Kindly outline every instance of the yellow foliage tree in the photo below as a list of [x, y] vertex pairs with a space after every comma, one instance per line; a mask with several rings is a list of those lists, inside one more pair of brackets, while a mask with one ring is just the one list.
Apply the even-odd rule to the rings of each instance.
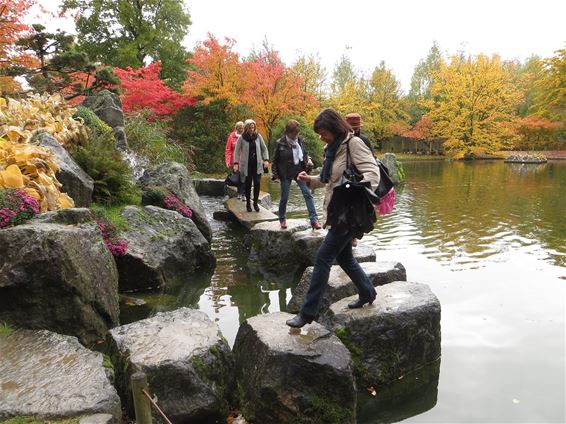
[[498, 55], [491, 56], [479, 55], [475, 57], [453, 56], [449, 63], [443, 63], [431, 90], [432, 98], [429, 112], [425, 116], [432, 120], [432, 132], [434, 136], [447, 138], [445, 147], [458, 157], [468, 153], [491, 153], [511, 145], [514, 137], [513, 124], [516, 118], [517, 108], [522, 99], [522, 94], [515, 84], [512, 72], [501, 60]]
[[562, 49], [557, 51], [555, 56], [544, 60], [543, 77], [536, 82], [536, 86], [539, 90], [539, 95], [536, 101], [537, 105], [542, 111], [540, 114], [552, 120], [557, 120], [566, 123], [566, 49]]

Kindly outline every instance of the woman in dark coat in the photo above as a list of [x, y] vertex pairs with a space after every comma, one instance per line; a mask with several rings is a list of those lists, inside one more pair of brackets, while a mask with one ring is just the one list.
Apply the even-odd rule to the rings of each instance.
[[295, 120], [289, 120], [286, 125], [285, 130], [285, 134], [278, 140], [276, 145], [272, 163], [272, 179], [276, 182], [280, 182], [281, 194], [278, 213], [281, 229], [287, 229], [286, 216], [286, 210], [291, 184], [293, 180], [297, 183], [301, 190], [309, 213], [309, 219], [313, 229], [321, 229], [316, 211], [312, 194], [305, 182], [296, 179], [297, 175], [302, 171], [306, 171], [307, 167], [312, 167], [313, 164], [306, 151], [304, 141], [299, 135], [300, 131], [300, 124]]
[[[333, 194], [333, 190], [340, 182], [347, 165], [347, 143], [349, 147], [350, 161], [354, 165], [365, 181], [370, 182], [372, 192], [378, 187], [380, 176], [378, 166], [370, 150], [361, 139], [355, 137], [349, 124], [335, 111], [331, 109], [325, 109], [316, 118], [314, 124], [314, 130], [326, 144], [324, 164], [320, 176], [310, 176], [304, 171], [298, 174], [298, 180], [306, 181], [310, 188], [325, 187], [324, 209], [327, 209]], [[371, 304], [375, 300], [376, 292], [369, 279], [354, 257], [352, 251], [352, 244], [353, 232], [345, 229], [330, 228], [317, 254], [309, 288], [302, 307], [299, 314], [286, 322], [291, 327], [299, 328], [315, 319], [318, 312], [322, 297], [328, 285], [329, 271], [335, 259], [355, 285], [359, 294], [359, 299], [349, 304], [349, 308], [360, 308], [367, 304]]]

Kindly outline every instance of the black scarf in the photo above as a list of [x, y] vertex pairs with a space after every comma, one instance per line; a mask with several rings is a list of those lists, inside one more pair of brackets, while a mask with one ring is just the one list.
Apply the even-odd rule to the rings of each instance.
[[248, 141], [246, 142], [251, 142], [256, 140], [258, 136], [258, 134], [259, 133], [255, 132], [251, 135], [246, 132], [242, 135], [242, 136], [244, 140]]
[[341, 142], [338, 138], [331, 143], [327, 144], [325, 151], [325, 157], [322, 170], [320, 174], [320, 181], [324, 183], [328, 183], [332, 172], [332, 168], [336, 153]]

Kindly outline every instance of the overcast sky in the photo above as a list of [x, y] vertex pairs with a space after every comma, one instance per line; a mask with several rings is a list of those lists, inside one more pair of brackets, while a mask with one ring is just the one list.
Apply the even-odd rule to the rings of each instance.
[[[404, 90], [408, 90], [415, 65], [426, 56], [435, 39], [444, 54], [453, 54], [461, 50], [469, 54], [498, 53], [505, 59], [524, 59], [534, 54], [549, 58], [557, 49], [566, 48], [566, 0], [468, 0], [390, 0], [386, 1], [334, 0], [184, 0], [191, 14], [192, 23], [185, 44], [190, 50], [210, 32], [218, 38], [228, 37], [236, 39], [235, 51], [246, 56], [253, 47], [260, 47], [264, 38], [280, 53], [283, 60], [290, 65], [300, 52], [317, 54], [330, 75], [341, 54], [346, 54], [360, 71], [368, 74], [383, 60], [401, 82]], [[60, 0], [42, 1], [52, 7]]]

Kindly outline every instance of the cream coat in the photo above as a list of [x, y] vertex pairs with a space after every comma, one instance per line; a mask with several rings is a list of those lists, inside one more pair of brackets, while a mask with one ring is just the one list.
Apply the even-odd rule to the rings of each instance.
[[363, 180], [369, 181], [372, 187], [372, 191], [376, 191], [380, 178], [379, 170], [377, 163], [370, 150], [362, 140], [351, 133], [341, 143], [337, 151], [333, 164], [331, 176], [328, 183], [322, 183], [319, 176], [312, 176], [308, 184], [311, 189], [323, 187], [326, 189], [323, 207], [324, 211], [325, 221], [327, 216], [327, 209], [332, 197], [334, 187], [339, 183], [347, 164], [346, 158], [347, 150], [345, 143], [349, 140], [350, 161], [363, 176]]

